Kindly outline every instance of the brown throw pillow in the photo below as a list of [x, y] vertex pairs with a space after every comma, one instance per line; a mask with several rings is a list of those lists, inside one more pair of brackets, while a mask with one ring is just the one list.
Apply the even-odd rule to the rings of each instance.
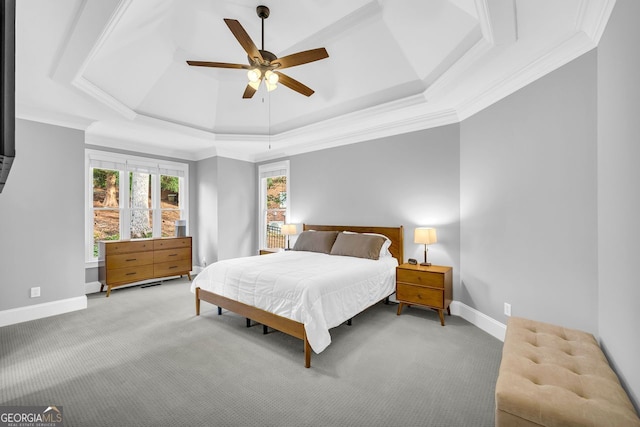
[[331, 250], [331, 255], [337, 255], [348, 256], [378, 260], [379, 258], [380, 250], [386, 239], [380, 236], [362, 234], [340, 233], [337, 237], [335, 242]]
[[338, 231], [303, 231], [298, 237], [292, 250], [299, 251], [307, 251], [324, 253], [329, 254], [338, 234]]

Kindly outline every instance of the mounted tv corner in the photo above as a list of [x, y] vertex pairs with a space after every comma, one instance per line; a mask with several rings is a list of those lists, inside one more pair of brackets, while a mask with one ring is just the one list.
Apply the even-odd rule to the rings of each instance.
[[16, 0], [0, 0], [0, 11], [1, 15], [0, 44], [0, 94], [2, 98], [0, 116], [0, 194], [4, 187], [16, 154], [15, 149], [15, 16]]

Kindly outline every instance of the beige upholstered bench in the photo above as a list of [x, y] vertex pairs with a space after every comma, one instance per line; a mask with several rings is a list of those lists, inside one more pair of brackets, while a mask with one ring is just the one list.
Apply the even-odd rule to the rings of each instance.
[[594, 337], [589, 333], [516, 317], [511, 317], [508, 322], [499, 374], [496, 386], [496, 426], [579, 426], [602, 427], [640, 426], [640, 421], [630, 400], [625, 392]]

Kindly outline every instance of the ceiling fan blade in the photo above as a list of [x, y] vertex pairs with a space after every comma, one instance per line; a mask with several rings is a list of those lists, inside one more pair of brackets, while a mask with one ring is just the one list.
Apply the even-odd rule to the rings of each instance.
[[271, 63], [274, 64], [280, 64], [278, 69], [282, 69], [308, 63], [327, 58], [329, 57], [328, 53], [324, 47], [315, 49], [304, 51], [278, 58]]
[[276, 71], [274, 73], [279, 76], [278, 82], [282, 84], [299, 93], [308, 97], [314, 93], [314, 90], [313, 90], [300, 82], [280, 72]]
[[246, 69], [250, 69], [251, 66], [243, 64], [224, 63], [218, 62], [199, 61], [195, 61], [187, 60], [187, 64], [193, 66], [214, 67], [219, 68]]
[[247, 85], [243, 94], [243, 99], [247, 99], [252, 98], [256, 91], [251, 85]]
[[260, 63], [265, 62], [260, 52], [248, 34], [237, 20], [229, 19], [223, 19], [233, 34], [246, 52], [250, 58], [258, 58]]

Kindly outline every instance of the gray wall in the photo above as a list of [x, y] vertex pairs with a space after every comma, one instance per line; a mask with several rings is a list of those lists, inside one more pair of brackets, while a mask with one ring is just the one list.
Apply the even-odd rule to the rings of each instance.
[[198, 224], [199, 236], [198, 242], [194, 244], [194, 249], [193, 264], [203, 266], [216, 262], [218, 258], [218, 164], [217, 157], [213, 157], [202, 160], [197, 163], [197, 173], [196, 180], [198, 205], [196, 220]]
[[[0, 197], [0, 310], [4, 310], [77, 297], [84, 295], [84, 184], [84, 132], [65, 128], [17, 119], [16, 124], [16, 158], [6, 185]], [[41, 297], [30, 299], [30, 287], [41, 286]]]
[[219, 260], [237, 257], [255, 255], [257, 251], [257, 206], [257, 198], [256, 193], [257, 181], [254, 163], [219, 157], [212, 157], [198, 162], [197, 170], [198, 200], [197, 220], [199, 229], [198, 258], [194, 258], [194, 264], [203, 266]]
[[458, 292], [460, 262], [459, 205], [459, 125], [447, 126], [411, 133], [294, 156], [290, 158], [290, 188], [291, 222], [342, 225], [356, 225], [405, 226], [405, 258], [424, 259], [424, 246], [413, 243], [413, 231], [416, 226], [434, 226], [438, 233], [438, 244], [430, 245], [429, 261], [435, 264], [452, 266], [454, 270], [454, 295]]
[[638, 408], [640, 401], [640, 342], [638, 330], [640, 323], [640, 312], [637, 305], [640, 300], [640, 288], [637, 277], [637, 263], [640, 258], [640, 225], [638, 219], [640, 208], [640, 169], [638, 165], [640, 158], [640, 86], [637, 79], [640, 74], [640, 52], [637, 43], [640, 38], [640, 28], [637, 24], [637, 19], [640, 15], [640, 3], [636, 0], [618, 0], [598, 48], [598, 162], [599, 290], [598, 307], [600, 340], [609, 358]]
[[218, 164], [218, 259], [226, 259], [257, 254], [257, 190], [257, 181], [256, 168], [253, 163], [219, 157]]
[[456, 299], [503, 323], [508, 321], [503, 312], [504, 301], [512, 304], [512, 315], [530, 318], [597, 333], [597, 296], [596, 97], [596, 53], [592, 51], [462, 122], [461, 127], [461, 256], [463, 292], [455, 295]]

